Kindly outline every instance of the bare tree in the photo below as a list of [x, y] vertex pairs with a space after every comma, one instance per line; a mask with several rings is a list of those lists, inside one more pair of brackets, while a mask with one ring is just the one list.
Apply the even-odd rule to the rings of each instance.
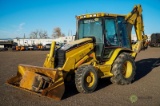
[[39, 38], [48, 38], [48, 36], [47, 31], [44, 31], [40, 30], [39, 33]]
[[63, 37], [65, 37], [65, 34], [63, 33], [60, 35]]
[[37, 29], [36, 31], [32, 31], [30, 34], [30, 38], [34, 39], [38, 38], [38, 33], [39, 33]]
[[57, 27], [53, 29], [53, 32], [52, 37], [55, 38], [63, 37], [66, 36], [62, 33], [60, 28], [58, 27]]
[[39, 30], [35, 30], [37, 31], [32, 31], [30, 34], [30, 38], [34, 39], [41, 38], [48, 38], [48, 36], [47, 31]]

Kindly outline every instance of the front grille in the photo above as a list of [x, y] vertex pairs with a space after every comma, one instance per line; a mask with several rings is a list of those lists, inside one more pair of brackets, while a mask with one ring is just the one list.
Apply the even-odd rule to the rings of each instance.
[[55, 66], [56, 68], [60, 67], [64, 67], [63, 66], [65, 62], [65, 53], [66, 51], [65, 50], [57, 49], [55, 57]]

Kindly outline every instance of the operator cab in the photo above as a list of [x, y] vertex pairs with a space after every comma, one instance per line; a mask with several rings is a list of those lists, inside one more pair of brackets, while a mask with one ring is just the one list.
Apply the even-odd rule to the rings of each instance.
[[94, 37], [96, 40], [96, 44], [95, 42], [96, 47], [95, 50], [97, 59], [100, 60], [109, 59], [111, 55], [115, 49], [121, 47], [130, 49], [131, 48], [130, 39], [126, 30], [127, 26], [125, 22], [125, 17], [121, 15], [109, 14], [102, 13], [99, 13], [95, 14], [89, 14], [85, 15], [77, 16], [78, 24], [78, 29], [77, 34], [78, 39], [81, 39], [87, 37]]

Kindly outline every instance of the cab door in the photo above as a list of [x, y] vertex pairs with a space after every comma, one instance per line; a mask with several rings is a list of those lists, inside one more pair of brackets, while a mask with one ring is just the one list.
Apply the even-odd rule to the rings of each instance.
[[119, 38], [121, 47], [131, 49], [131, 45], [129, 36], [127, 32], [127, 25], [126, 25], [124, 17], [117, 17], [117, 23], [119, 35]]
[[116, 25], [115, 18], [106, 18], [105, 21], [105, 35], [106, 41], [104, 41], [108, 43], [106, 44], [110, 47], [115, 46], [119, 46], [119, 38], [118, 40]]

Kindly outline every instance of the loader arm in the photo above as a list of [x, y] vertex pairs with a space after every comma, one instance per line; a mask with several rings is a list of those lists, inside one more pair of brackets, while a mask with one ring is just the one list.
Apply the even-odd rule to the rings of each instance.
[[[134, 26], [136, 34], [137, 39], [137, 43], [132, 47], [132, 51], [133, 50], [138, 53], [138, 52], [146, 46], [146, 40], [148, 39], [144, 32], [144, 27], [142, 14], [142, 10], [141, 5], [136, 5], [130, 13], [125, 16], [125, 19], [128, 24], [131, 24], [131, 26]], [[130, 34], [131, 32], [131, 29], [132, 27], [129, 28]], [[131, 34], [130, 35], [130, 40], [131, 38]]]
[[47, 53], [46, 59], [44, 63], [43, 67], [50, 68], [54, 68], [54, 54], [56, 42], [54, 40], [51, 45], [50, 51], [48, 55]]

